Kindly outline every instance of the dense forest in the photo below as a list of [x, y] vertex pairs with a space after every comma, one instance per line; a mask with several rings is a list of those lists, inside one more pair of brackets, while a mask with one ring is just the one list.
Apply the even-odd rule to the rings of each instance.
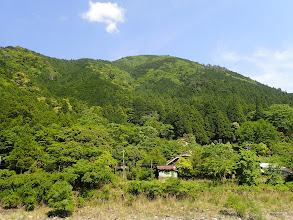
[[[256, 185], [262, 183], [274, 185], [283, 184], [292, 190], [290, 176], [284, 179], [280, 171], [281, 166], [293, 170], [293, 94], [288, 93], [262, 84], [220, 66], [205, 65], [175, 57], [150, 55], [126, 57], [113, 62], [93, 59], [65, 60], [45, 56], [21, 47], [1, 47], [0, 52], [0, 199], [3, 208], [14, 208], [22, 204], [28, 210], [34, 209], [37, 204], [47, 204], [58, 212], [71, 212], [77, 203], [81, 203], [89, 197], [91, 191], [101, 189], [101, 197], [107, 197], [108, 192], [104, 185], [119, 180], [121, 173], [113, 168], [122, 165], [123, 157], [122, 151], [125, 151], [125, 163], [128, 168], [126, 174], [127, 180], [134, 182], [129, 185], [131, 194], [140, 194], [135, 189], [135, 183], [143, 184], [139, 181], [150, 181], [155, 178], [156, 166], [163, 165], [172, 158], [187, 153], [192, 156], [185, 158], [181, 157], [178, 162], [178, 174], [181, 179], [206, 179], [222, 182], [228, 181], [234, 176], [238, 185]], [[263, 178], [259, 167], [260, 162], [273, 164]], [[182, 144], [181, 139], [187, 140], [188, 144]]]

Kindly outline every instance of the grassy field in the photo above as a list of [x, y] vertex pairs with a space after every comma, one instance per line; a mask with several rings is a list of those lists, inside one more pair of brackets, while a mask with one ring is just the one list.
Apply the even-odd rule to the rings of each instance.
[[[109, 197], [105, 199], [101, 199], [102, 191], [93, 191], [87, 199], [81, 201], [76, 198], [76, 202], [77, 206], [71, 216], [65, 218], [68, 219], [293, 219], [293, 194], [287, 186], [263, 186], [244, 187], [233, 184], [227, 184], [216, 186], [202, 187], [192, 194], [188, 194], [179, 197], [175, 195], [160, 195], [151, 199], [143, 192], [138, 195], [133, 195], [127, 191], [128, 183], [107, 186], [110, 191]], [[6, 210], [0, 209], [0, 219], [49, 219], [48, 213], [51, 209], [45, 205], [37, 207], [34, 211], [27, 212], [21, 207], [17, 209]], [[60, 219], [53, 216], [51, 219]]]

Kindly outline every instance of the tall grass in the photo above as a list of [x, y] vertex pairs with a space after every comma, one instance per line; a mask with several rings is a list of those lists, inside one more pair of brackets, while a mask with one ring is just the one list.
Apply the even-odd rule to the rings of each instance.
[[[165, 182], [155, 181], [148, 182], [138, 181], [134, 181], [123, 183], [110, 184], [100, 189], [81, 194], [76, 193], [76, 200], [77, 206], [81, 199], [83, 204], [78, 205], [70, 219], [167, 219], [218, 218], [222, 217], [232, 219], [293, 219], [293, 194], [289, 187], [285, 185], [274, 186], [262, 185], [249, 187], [241, 186], [231, 183], [221, 185], [217, 185], [207, 182], [185, 181], [170, 180]], [[0, 210], [0, 219], [46, 219], [49, 210], [47, 206], [42, 206], [31, 212], [27, 212], [22, 208], [11, 211], [7, 210]]]

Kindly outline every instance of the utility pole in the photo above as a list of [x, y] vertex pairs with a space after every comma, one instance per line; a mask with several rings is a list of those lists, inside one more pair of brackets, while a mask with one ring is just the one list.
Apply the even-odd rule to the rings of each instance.
[[1, 165], [1, 157], [3, 156], [0, 156], [0, 167]]
[[125, 177], [125, 163], [124, 154], [125, 150], [122, 150], [123, 156], [123, 181]]
[[151, 160], [151, 180], [153, 177], [153, 168], [152, 170], [153, 164], [153, 160]]

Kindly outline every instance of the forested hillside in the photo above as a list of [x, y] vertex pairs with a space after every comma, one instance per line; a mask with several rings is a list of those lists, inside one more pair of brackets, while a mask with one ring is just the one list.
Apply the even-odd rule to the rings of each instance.
[[[205, 178], [223, 180], [236, 173], [238, 183], [251, 185], [259, 182], [260, 172], [258, 168], [259, 162], [267, 162], [293, 169], [293, 95], [262, 84], [222, 67], [201, 64], [187, 60], [169, 56], [136, 56], [123, 58], [113, 62], [93, 59], [65, 60], [48, 57], [20, 47], [0, 48], [0, 154], [1, 158], [0, 173], [0, 198], [3, 207], [12, 208], [22, 204], [29, 210], [39, 203], [45, 203], [57, 210], [72, 211], [74, 206], [72, 199], [66, 204], [53, 192], [66, 193], [67, 198], [73, 198], [72, 190], [79, 192], [78, 197], [85, 199], [90, 195], [85, 190], [98, 189], [118, 178], [112, 168], [122, 165], [122, 151], [125, 150], [125, 162], [128, 167], [127, 176], [128, 180], [152, 180], [156, 165], [164, 164], [173, 157], [188, 152], [193, 155], [189, 158], [180, 160], [181, 167], [178, 171], [182, 178]], [[282, 178], [272, 180], [268, 178], [267, 183], [283, 183]], [[177, 139], [184, 138], [188, 140], [188, 145], [184, 145]]]

